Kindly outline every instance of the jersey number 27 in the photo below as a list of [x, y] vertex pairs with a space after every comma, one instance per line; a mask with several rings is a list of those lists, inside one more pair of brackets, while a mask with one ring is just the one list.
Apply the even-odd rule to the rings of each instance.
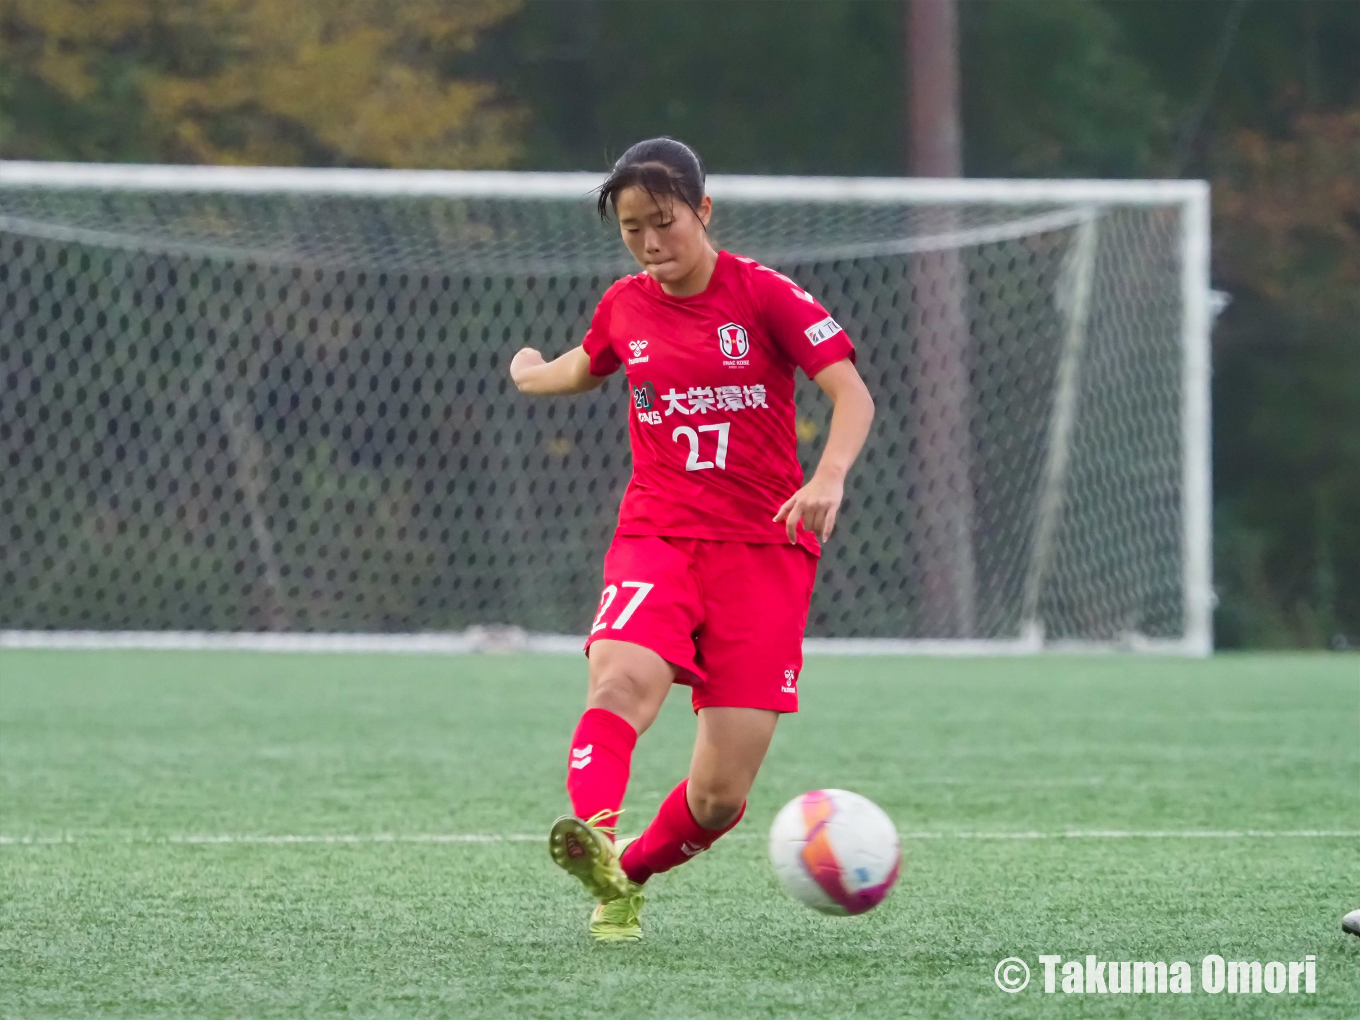
[[[689, 426], [679, 426], [674, 429], [672, 439], [678, 442], [682, 436], [689, 442], [689, 455], [686, 465], [686, 471], [693, 471], [716, 468], [725, 470], [729, 438], [730, 423], [725, 422], [718, 424], [699, 426], [697, 431]], [[718, 434], [714, 461], [700, 459], [700, 433], [713, 432]]]

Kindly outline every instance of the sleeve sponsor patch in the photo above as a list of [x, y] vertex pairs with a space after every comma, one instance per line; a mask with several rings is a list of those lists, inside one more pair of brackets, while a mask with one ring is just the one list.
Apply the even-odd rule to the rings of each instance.
[[812, 346], [816, 346], [843, 330], [833, 317], [828, 317], [806, 329], [805, 333]]

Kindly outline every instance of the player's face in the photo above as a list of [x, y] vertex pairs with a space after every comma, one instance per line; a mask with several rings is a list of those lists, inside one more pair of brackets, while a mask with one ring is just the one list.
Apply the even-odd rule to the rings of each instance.
[[648, 274], [660, 284], [676, 284], [688, 278], [701, 263], [708, 244], [705, 229], [711, 215], [711, 199], [705, 195], [698, 207], [698, 214], [683, 201], [667, 195], [653, 196], [640, 186], [625, 189], [617, 196], [616, 209], [622, 237], [630, 252]]

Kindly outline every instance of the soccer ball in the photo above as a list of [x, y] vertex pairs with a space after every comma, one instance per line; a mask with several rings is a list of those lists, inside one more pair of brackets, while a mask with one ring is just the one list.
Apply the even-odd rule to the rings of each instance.
[[881, 903], [898, 877], [900, 858], [898, 835], [892, 822], [878, 806], [863, 796], [843, 790], [827, 789], [808, 792], [790, 801], [777, 815], [770, 831], [769, 852], [774, 872], [786, 892], [805, 905], [827, 914], [852, 915], [864, 913]]

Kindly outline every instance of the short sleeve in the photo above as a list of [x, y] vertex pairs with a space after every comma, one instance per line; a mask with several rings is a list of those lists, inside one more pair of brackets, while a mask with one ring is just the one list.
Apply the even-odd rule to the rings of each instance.
[[767, 328], [770, 336], [783, 352], [811, 378], [829, 365], [848, 358], [853, 362], [856, 356], [854, 345], [841, 326], [815, 298], [786, 277], [773, 271], [763, 270], [754, 274], [761, 289]]
[[607, 376], [618, 370], [623, 362], [614, 350], [609, 329], [613, 306], [616, 283], [602, 297], [594, 312], [590, 326], [583, 341], [582, 345], [589, 358], [589, 369], [592, 375], [599, 377]]

